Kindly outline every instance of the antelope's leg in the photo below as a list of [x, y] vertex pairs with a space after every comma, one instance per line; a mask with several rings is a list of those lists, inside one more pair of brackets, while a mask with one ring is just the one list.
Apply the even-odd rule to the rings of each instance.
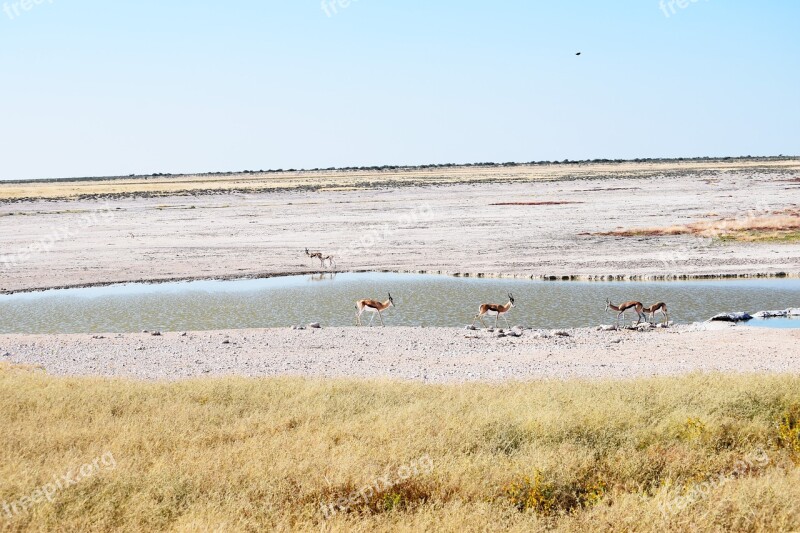
[[382, 315], [380, 311], [378, 311], [378, 314], [380, 321], [382, 327], [385, 327], [385, 325], [382, 320]]
[[482, 315], [478, 315], [478, 317], [480, 321], [484, 327], [484, 328], [488, 328], [484, 321], [483, 320]]
[[506, 317], [506, 316], [505, 312], [502, 316], [503, 316], [505, 323], [506, 321], [507, 328], [511, 327], [510, 326], [508, 321]]

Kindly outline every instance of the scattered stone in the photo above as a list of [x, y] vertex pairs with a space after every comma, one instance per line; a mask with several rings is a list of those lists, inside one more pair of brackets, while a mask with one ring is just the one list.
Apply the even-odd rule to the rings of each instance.
[[299, 325], [295, 325], [290, 329], [297, 330], [304, 330], [306, 329], [305, 326]]
[[146, 334], [150, 332], [147, 330], [142, 330], [141, 333]]
[[512, 328], [513, 330], [524, 331], [526, 328], [524, 326], [520, 325], [516, 325]]
[[560, 330], [555, 330], [551, 333], [555, 336], [564, 337], [570, 337], [570, 333], [566, 332], [568, 331]]
[[791, 308], [787, 310], [787, 316], [800, 316], [800, 308]]
[[308, 324], [308, 328], [315, 329], [321, 329], [321, 327], [320, 323], [316, 322], [315, 322]]
[[496, 337], [499, 338], [503, 338], [507, 336], [503, 331], [500, 331], [496, 333]]
[[152, 337], [153, 336], [157, 336], [155, 337], [162, 336], [162, 333], [159, 331], [154, 331], [150, 333]]
[[775, 310], [771, 311], [760, 311], [754, 314], [753, 317], [760, 318], [784, 317], [788, 316], [788, 310]]
[[618, 329], [616, 325], [600, 325], [594, 330], [599, 331], [615, 331]]
[[468, 325], [463, 329], [474, 331], [478, 329], [473, 325]]
[[735, 322], [746, 321], [751, 320], [753, 317], [749, 314], [745, 312], [735, 312], [733, 313], [723, 313], [716, 315], [709, 319], [709, 321]]
[[104, 339], [105, 337], [101, 335], [94, 335], [93, 334], [92, 339]]
[[618, 339], [613, 339], [609, 342], [612, 344], [618, 344], [622, 342], [622, 339], [616, 338]]
[[184, 332], [179, 336], [183, 337], [187, 337], [188, 335], [188, 333], [186, 332]]
[[222, 343], [223, 345], [230, 344], [230, 340], [226, 339], [222, 341]]
[[665, 323], [659, 323], [656, 327], [656, 328], [663, 329], [669, 328], [669, 324]]
[[518, 337], [522, 336], [522, 331], [518, 330], [511, 330], [505, 333], [508, 336], [514, 337]]
[[4, 357], [11, 357], [11, 353], [7, 352], [6, 352], [1, 355]]

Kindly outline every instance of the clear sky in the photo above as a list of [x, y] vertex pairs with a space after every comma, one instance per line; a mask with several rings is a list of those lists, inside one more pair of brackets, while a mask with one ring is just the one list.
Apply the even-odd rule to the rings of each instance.
[[0, 179], [14, 179], [366, 165], [613, 158], [800, 154], [800, 1], [680, 0], [647, 0], [539, 1], [329, 0], [124, 1], [76, 0], [0, 0]]

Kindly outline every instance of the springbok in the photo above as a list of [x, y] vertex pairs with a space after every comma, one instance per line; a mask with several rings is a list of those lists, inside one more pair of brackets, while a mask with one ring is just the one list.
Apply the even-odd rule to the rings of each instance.
[[640, 302], [632, 301], [625, 302], [617, 306], [611, 303], [608, 297], [605, 312], [612, 311], [618, 312], [617, 317], [617, 325], [621, 316], [624, 319], [625, 312], [633, 307], [638, 316], [637, 325], [641, 322], [643, 315], [643, 306]]
[[322, 256], [321, 260], [324, 267], [324, 261], [329, 261], [329, 266], [332, 270], [336, 268], [336, 264], [333, 255]]
[[309, 248], [305, 248], [305, 253], [312, 261], [316, 259], [320, 260], [321, 264], [321, 268], [322, 268], [326, 267], [325, 266], [324, 260], [328, 258], [323, 258], [323, 256], [321, 252], [309, 252]]
[[660, 302], [647, 307], [643, 307], [643, 312], [650, 315], [648, 321], [652, 321], [654, 317], [655, 313], [660, 311], [664, 317], [664, 323], [668, 323], [669, 319], [669, 316], [666, 304], [664, 302]]
[[479, 312], [475, 316], [471, 325], [473, 327], [475, 320], [480, 320], [484, 327], [487, 327], [482, 317], [487, 314], [490, 316], [495, 315], [495, 329], [496, 327], [500, 316], [502, 315], [508, 327], [509, 324], [505, 315], [514, 306], [515, 300], [512, 293], [508, 293], [509, 302], [505, 305], [493, 304], [482, 304], [479, 308]]
[[389, 292], [388, 294], [388, 301], [382, 302], [375, 300], [364, 299], [356, 302], [356, 308], [357, 312], [356, 315], [357, 325], [362, 327], [361, 314], [365, 311], [371, 311], [373, 314], [369, 323], [370, 327], [376, 313], [378, 315], [382, 326], [385, 326], [382, 320], [381, 312], [386, 309], [394, 306], [393, 298]]

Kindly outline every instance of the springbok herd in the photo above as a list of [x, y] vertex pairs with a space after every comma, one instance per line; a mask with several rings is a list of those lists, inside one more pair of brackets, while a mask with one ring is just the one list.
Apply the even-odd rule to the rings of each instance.
[[[648, 322], [652, 322], [656, 314], [661, 312], [664, 324], [669, 321], [667, 306], [664, 302], [659, 302], [647, 307], [637, 301], [628, 301], [616, 306], [607, 298], [605, 311], [617, 312], [617, 325], [622, 317], [623, 321], [626, 311], [633, 309], [638, 316], [637, 325], [644, 319], [647, 318]], [[376, 314], [379, 318], [381, 325], [384, 326], [381, 312], [394, 306], [394, 300], [389, 292], [387, 301], [382, 302], [378, 300], [364, 299], [356, 301], [356, 324], [362, 327], [361, 316], [366, 310], [373, 313], [368, 326], [371, 326]], [[505, 305], [489, 303], [481, 304], [477, 314], [473, 317], [472, 327], [477, 319], [484, 327], [488, 327], [482, 318], [486, 315], [495, 317], [494, 327], [497, 327], [499, 318], [502, 316], [508, 326], [508, 321], [505, 315], [516, 304], [512, 293], [508, 293], [508, 301]], [[327, 260], [331, 268], [335, 268], [334, 255], [325, 255], [320, 252], [311, 252], [305, 247], [305, 255], [312, 260], [319, 260], [323, 269]]]
[[[617, 312], [617, 325], [620, 319], [624, 318], [626, 310], [634, 309], [638, 316], [637, 325], [649, 314], [648, 322], [652, 322], [657, 312], [662, 314], [664, 323], [670, 321], [666, 304], [661, 302], [646, 307], [639, 301], [628, 301], [616, 306], [607, 299], [606, 304], [606, 312], [611, 311]], [[385, 326], [380, 312], [394, 306], [394, 300], [389, 292], [387, 301], [382, 302], [378, 300], [364, 299], [356, 301], [356, 321], [358, 326], [362, 325], [361, 316], [366, 310], [373, 313], [368, 326], [371, 326], [376, 313], [380, 320], [381, 326]], [[502, 316], [508, 327], [509, 325], [506, 315], [510, 309], [514, 307], [515, 301], [513, 294], [508, 293], [508, 301], [505, 305], [488, 303], [480, 305], [478, 312], [475, 316], [470, 327], [474, 326], [475, 321], [478, 320], [486, 327], [483, 317], [487, 315], [496, 317], [494, 327], [497, 327], [499, 318]]]

